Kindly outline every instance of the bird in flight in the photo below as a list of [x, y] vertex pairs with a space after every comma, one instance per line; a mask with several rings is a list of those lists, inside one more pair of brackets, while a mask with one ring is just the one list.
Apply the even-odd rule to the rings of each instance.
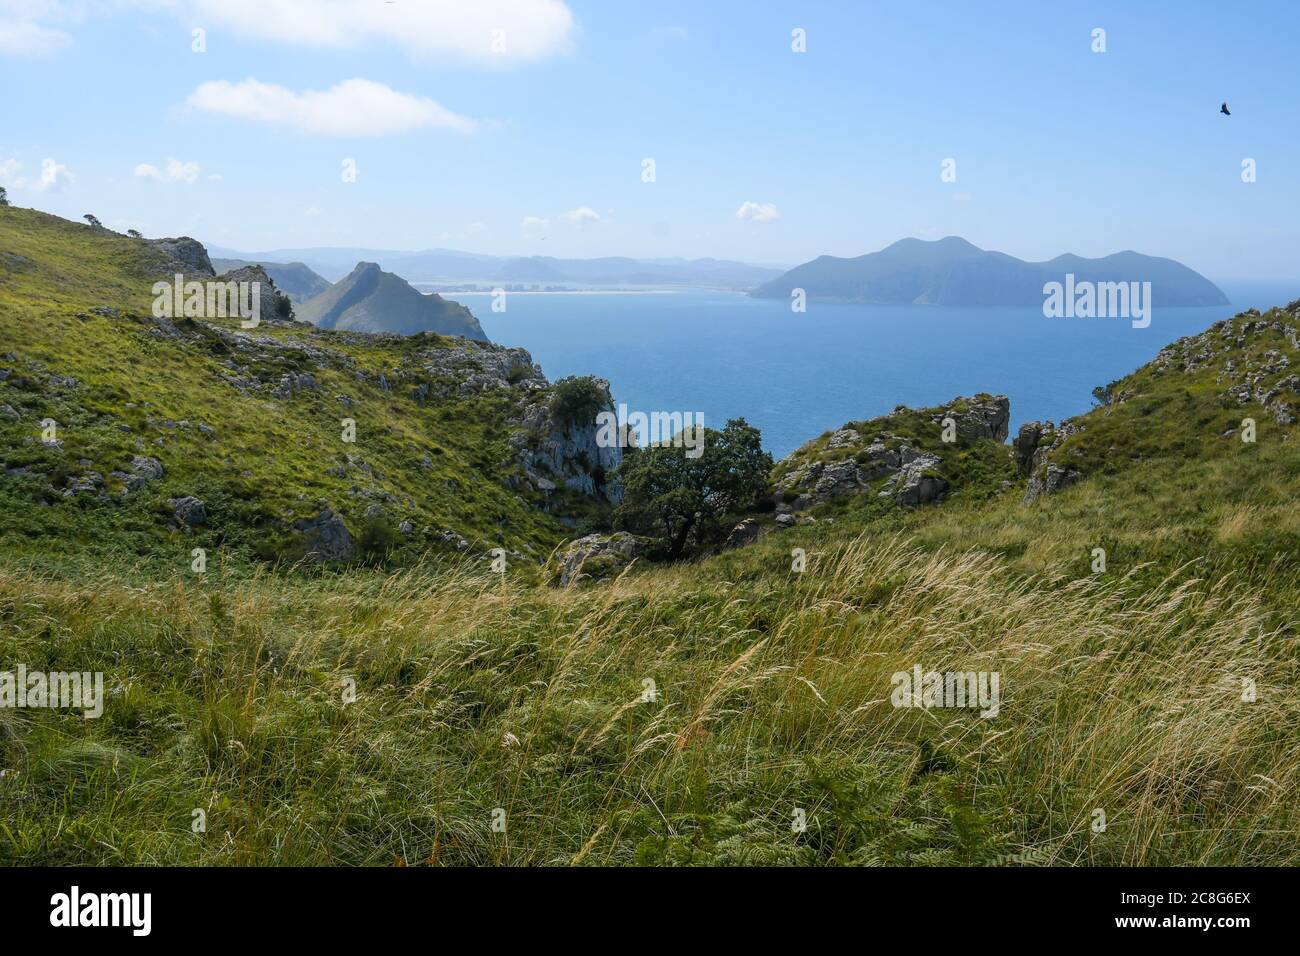
[[1226, 102], [1223, 102], [1221, 106], [1220, 112], [1225, 115], [1231, 115]]

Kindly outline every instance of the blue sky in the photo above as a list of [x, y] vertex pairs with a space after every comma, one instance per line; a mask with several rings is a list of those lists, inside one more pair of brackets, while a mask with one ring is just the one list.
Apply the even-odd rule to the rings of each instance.
[[[498, 254], [704, 256], [789, 265], [822, 254], [859, 255], [905, 236], [961, 235], [981, 246], [1036, 260], [1068, 251], [1091, 256], [1127, 249], [1176, 258], [1214, 278], [1295, 278], [1300, 272], [1300, 96], [1294, 77], [1300, 4], [1279, 1], [1234, 8], [1202, 3], [733, 2], [598, 0], [0, 0], [0, 88], [6, 90], [0, 136], [0, 179], [14, 203], [73, 217], [92, 211], [108, 225], [245, 249], [329, 245], [403, 249], [446, 247]], [[192, 28], [206, 29], [206, 53], [192, 52]], [[807, 53], [791, 51], [794, 28], [806, 30]], [[1241, 182], [1244, 158], [1256, 160], [1257, 182]], [[941, 163], [956, 160], [956, 182], [941, 182]], [[1106, 53], [1091, 52], [1096, 27], [1106, 30]], [[655, 159], [656, 182], [641, 181], [644, 158]], [[356, 160], [356, 182], [342, 181], [345, 159]]]

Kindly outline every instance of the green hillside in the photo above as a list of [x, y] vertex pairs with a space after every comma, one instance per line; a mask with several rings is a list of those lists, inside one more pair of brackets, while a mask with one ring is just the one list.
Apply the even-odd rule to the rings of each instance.
[[[271, 322], [245, 333], [235, 319], [154, 319], [151, 284], [177, 266], [148, 244], [30, 210], [2, 208], [0, 216], [0, 438], [5, 472], [0, 478], [0, 540], [8, 554], [123, 554], [188, 565], [193, 547], [269, 559], [301, 557], [303, 541], [293, 526], [329, 508], [376, 549], [454, 550], [462, 537], [480, 554], [495, 547], [546, 554], [565, 530], [509, 483], [517, 477], [507, 420], [536, 397], [510, 388], [465, 395], [447, 374], [428, 371], [464, 350], [495, 358], [495, 347], [432, 335], [384, 338], [318, 330], [305, 324]], [[207, 520], [192, 528], [177, 521], [171, 502], [189, 496], [204, 502]], [[137, 458], [157, 461], [162, 477], [147, 480], [152, 464], [131, 467]], [[43, 442], [42, 420], [56, 422], [55, 443]], [[356, 442], [343, 441], [344, 419], [355, 421]], [[413, 527], [408, 535], [394, 535], [404, 521]]]
[[[0, 862], [59, 864], [311, 864], [1300, 865], [1300, 661], [1295, 652], [1300, 596], [1300, 446], [1293, 421], [1300, 305], [1236, 317], [1168, 348], [1156, 361], [1099, 391], [1099, 407], [1067, 423], [1037, 424], [1005, 445], [1005, 400], [986, 394], [861, 422], [815, 438], [775, 469], [761, 537], [678, 565], [636, 563], [613, 581], [554, 588], [540, 574], [549, 547], [577, 532], [514, 459], [519, 408], [543, 409], [552, 391], [502, 349], [433, 336], [387, 339], [275, 322], [244, 336], [215, 322], [158, 324], [148, 315], [151, 275], [172, 266], [158, 249], [29, 211], [0, 209], [0, 445], [0, 660], [106, 675], [103, 716], [0, 708]], [[267, 563], [323, 501], [340, 510], [360, 541], [367, 507], [472, 539], [462, 552], [433, 532], [402, 542], [383, 566]], [[915, 667], [1000, 674], [999, 712], [891, 706], [892, 677]], [[111, 474], [140, 454], [158, 458], [166, 474], [124, 497]], [[508, 367], [505, 386], [466, 394], [461, 355]], [[188, 493], [208, 504], [208, 523], [183, 531], [170, 500]], [[338, 445], [343, 393], [359, 426], [355, 449]], [[596, 502], [561, 496], [592, 530], [607, 518]], [[515, 551], [500, 574], [484, 558], [495, 540]], [[41, 444], [40, 418], [59, 421], [61, 448]], [[219, 555], [199, 574], [188, 563], [196, 542]], [[914, 503], [905, 478], [934, 493]]]

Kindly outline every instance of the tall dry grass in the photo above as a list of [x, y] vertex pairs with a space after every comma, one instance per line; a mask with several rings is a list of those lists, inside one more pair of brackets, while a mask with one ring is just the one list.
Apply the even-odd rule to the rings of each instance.
[[[802, 574], [775, 548], [754, 553], [771, 566], [763, 576], [727, 581], [720, 563], [632, 571], [607, 586], [559, 591], [437, 562], [392, 575], [190, 577], [131, 587], [113, 570], [62, 581], [27, 571], [0, 571], [0, 660], [51, 670], [103, 670], [110, 692], [103, 718], [0, 709], [0, 859], [21, 863], [410, 864], [839, 863], [1294, 864], [1300, 856], [1296, 805], [1300, 741], [1292, 624], [1267, 613], [1250, 584], [1231, 577], [1189, 578], [1185, 569], [1152, 585], [1147, 574], [1072, 579], [1063, 566], [1032, 576], [981, 550], [931, 549], [865, 535], [814, 549]], [[891, 674], [922, 669], [999, 673], [1000, 713], [986, 719], [971, 709], [893, 707]], [[191, 832], [195, 809], [206, 812], [206, 833]]]

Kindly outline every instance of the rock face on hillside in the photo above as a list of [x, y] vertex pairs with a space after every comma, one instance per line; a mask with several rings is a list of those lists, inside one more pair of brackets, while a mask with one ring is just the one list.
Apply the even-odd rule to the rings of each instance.
[[1065, 468], [1048, 460], [1070, 438], [1082, 429], [1077, 420], [1065, 420], [1058, 427], [1050, 421], [1042, 422], [1034, 421], [1022, 425], [1013, 443], [1012, 454], [1019, 474], [1028, 479], [1024, 500], [1027, 504], [1044, 494], [1052, 494], [1080, 480], [1083, 474], [1074, 468]]
[[[594, 418], [589, 422], [565, 421], [554, 409], [550, 384], [527, 350], [484, 343], [440, 340], [437, 346], [416, 351], [402, 367], [384, 373], [381, 387], [406, 390], [417, 403], [476, 396], [501, 391], [511, 393], [519, 402], [507, 421], [512, 430], [506, 441], [512, 457], [507, 464], [520, 471], [507, 482], [518, 490], [542, 494], [545, 508], [552, 511], [567, 490], [612, 506], [621, 500], [621, 491], [615, 475], [623, 459], [622, 447], [601, 447], [597, 440], [599, 432]], [[602, 379], [594, 383], [608, 396], [609, 385]], [[614, 411], [612, 400], [601, 410]]]
[[325, 508], [312, 519], [300, 519], [295, 525], [295, 529], [303, 535], [304, 553], [308, 559], [317, 562], [343, 562], [351, 560], [355, 555], [355, 547], [350, 532], [340, 517], [329, 508]]
[[941, 426], [950, 417], [955, 425], [957, 434], [967, 441], [986, 439], [1003, 442], [1007, 439], [1010, 414], [1010, 404], [1007, 397], [999, 395], [970, 398], [956, 398], [932, 419]]
[[264, 269], [259, 265], [250, 265], [228, 271], [217, 278], [219, 282], [254, 283], [260, 290], [260, 321], [281, 322], [293, 322], [294, 310], [290, 298], [279, 291], [275, 283]]
[[547, 388], [549, 384], [540, 367], [534, 363], [530, 354], [526, 349], [489, 345], [467, 345], [462, 347], [454, 346], [422, 350], [412, 362], [430, 382], [430, 390], [415, 396], [419, 401], [433, 394], [443, 397], [466, 397], [490, 391], [510, 388], [527, 393]]
[[616, 576], [632, 562], [647, 552], [650, 543], [646, 539], [624, 532], [618, 532], [611, 535], [592, 534], [578, 539], [568, 544], [558, 559], [559, 581], [561, 588], [581, 581], [609, 579]]
[[160, 276], [169, 277], [177, 272], [196, 279], [213, 278], [216, 274], [206, 249], [199, 241], [189, 237], [144, 240], [147, 244], [163, 254], [166, 260], [160, 270]]
[[949, 483], [939, 472], [944, 453], [922, 447], [914, 431], [920, 424], [936, 441], [951, 420], [956, 439], [964, 443], [980, 441], [1003, 442], [1007, 435], [1010, 407], [1006, 396], [981, 395], [969, 398], [958, 398], [938, 408], [914, 410], [901, 406], [890, 415], [860, 423], [853, 423], [805, 444], [777, 466], [775, 486], [778, 505], [799, 512], [843, 497], [870, 492], [893, 499], [905, 508], [940, 501], [949, 492]]
[[[546, 394], [527, 405], [516, 420], [521, 430], [510, 437], [510, 442], [523, 468], [525, 485], [549, 495], [561, 487], [616, 505], [622, 500], [622, 492], [616, 474], [622, 462], [623, 450], [620, 446], [603, 447], [597, 440], [599, 432], [594, 419], [590, 422], [567, 422], [555, 409], [550, 395]], [[608, 394], [608, 382], [597, 379], [597, 383]], [[614, 412], [612, 402], [601, 411]]]

